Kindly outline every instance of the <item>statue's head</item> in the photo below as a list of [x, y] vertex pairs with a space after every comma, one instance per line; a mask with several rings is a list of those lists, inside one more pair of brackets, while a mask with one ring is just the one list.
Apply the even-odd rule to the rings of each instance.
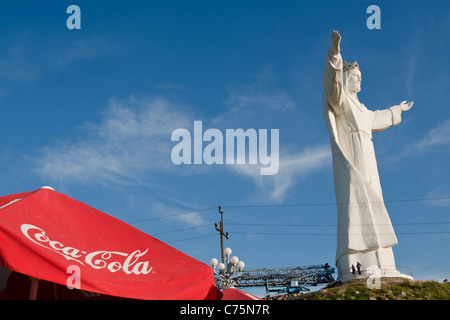
[[357, 61], [351, 64], [346, 61], [344, 63], [343, 74], [343, 78], [344, 84], [347, 89], [350, 93], [356, 93], [361, 91], [361, 81], [362, 83], [361, 73]]

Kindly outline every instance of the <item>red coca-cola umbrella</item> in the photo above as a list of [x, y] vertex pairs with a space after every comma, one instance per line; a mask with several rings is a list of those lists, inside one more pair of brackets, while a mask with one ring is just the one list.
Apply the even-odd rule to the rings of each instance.
[[30, 294], [30, 298], [66, 297], [70, 298], [81, 297], [80, 292], [86, 297], [141, 299], [185, 299], [189, 300], [206, 299], [219, 299], [221, 295], [215, 287], [214, 282], [213, 271], [210, 267], [129, 225], [111, 216], [47, 187], [38, 190], [0, 197], [0, 277], [0, 298], [14, 298], [23, 293]]

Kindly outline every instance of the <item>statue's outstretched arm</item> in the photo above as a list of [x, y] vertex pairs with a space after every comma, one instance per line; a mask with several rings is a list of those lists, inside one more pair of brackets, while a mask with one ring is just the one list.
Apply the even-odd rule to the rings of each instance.
[[381, 131], [387, 128], [397, 125], [401, 122], [401, 113], [412, 108], [413, 102], [409, 102], [403, 101], [399, 105], [393, 106], [391, 108], [383, 110], [378, 110], [371, 112], [372, 118], [371, 122], [372, 130], [373, 132]]

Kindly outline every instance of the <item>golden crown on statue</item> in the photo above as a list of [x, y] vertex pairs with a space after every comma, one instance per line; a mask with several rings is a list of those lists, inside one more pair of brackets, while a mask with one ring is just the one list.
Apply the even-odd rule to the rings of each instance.
[[359, 71], [359, 65], [357, 61], [356, 61], [352, 63], [347, 62], [349, 61], [344, 61], [343, 73], [344, 72], [348, 71], [352, 69], [358, 69]]

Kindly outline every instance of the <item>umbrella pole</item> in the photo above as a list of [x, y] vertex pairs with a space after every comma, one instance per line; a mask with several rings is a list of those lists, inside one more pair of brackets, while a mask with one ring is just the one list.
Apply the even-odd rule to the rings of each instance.
[[32, 277], [30, 277], [31, 283], [29, 298], [29, 300], [36, 300], [37, 296], [38, 286], [39, 279]]
[[54, 299], [57, 300], [58, 300], [57, 295], [57, 287], [56, 283], [53, 283], [54, 291]]

